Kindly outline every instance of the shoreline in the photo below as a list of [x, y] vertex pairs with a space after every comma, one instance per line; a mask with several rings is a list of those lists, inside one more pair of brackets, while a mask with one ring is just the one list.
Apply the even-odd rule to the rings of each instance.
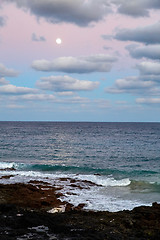
[[129, 210], [125, 210], [117, 212], [99, 211], [89, 211], [83, 210], [84, 204], [82, 203], [77, 206], [75, 206], [59, 199], [59, 197], [63, 195], [59, 187], [51, 186], [47, 182], [37, 181], [31, 181], [26, 184], [22, 183], [8, 184], [0, 184], [0, 240], [10, 240], [15, 239], [19, 240], [24, 239], [51, 239], [49, 240], [58, 239], [97, 239], [101, 240], [106, 239], [106, 240], [115, 239], [115, 240], [122, 239], [146, 239], [160, 239], [160, 204], [153, 203], [151, 207], [145, 206], [139, 206], [130, 211]]

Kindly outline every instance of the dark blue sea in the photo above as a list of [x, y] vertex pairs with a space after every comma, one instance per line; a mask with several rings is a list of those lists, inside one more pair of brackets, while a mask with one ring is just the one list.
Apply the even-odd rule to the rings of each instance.
[[[116, 123], [94, 122], [0, 122], [0, 183], [8, 184], [18, 182], [23, 182], [27, 183], [31, 180], [38, 180], [45, 181], [54, 186], [63, 186], [63, 199], [76, 205], [80, 203], [86, 203], [85, 209], [117, 211], [125, 209], [130, 209], [140, 205], [151, 205], [152, 202], [160, 202], [160, 123]], [[66, 179], [73, 179], [77, 184], [72, 184]], [[5, 178], [2, 176], [10, 176], [10, 178]]]

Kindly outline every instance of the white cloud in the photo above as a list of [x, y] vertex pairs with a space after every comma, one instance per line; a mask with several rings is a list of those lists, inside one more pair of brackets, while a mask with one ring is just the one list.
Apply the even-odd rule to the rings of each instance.
[[132, 16], [133, 17], [148, 17], [149, 15], [149, 10], [152, 9], [160, 9], [160, 1], [158, 0], [136, 0], [132, 1], [120, 0], [112, 0], [117, 4], [119, 4], [118, 11], [119, 13]]
[[123, 79], [117, 79], [112, 87], [107, 87], [105, 90], [106, 93], [117, 94], [125, 93], [135, 95], [153, 95], [158, 96], [160, 93], [160, 80], [159, 82], [151, 76], [151, 79], [149, 75], [144, 75], [146, 76], [140, 76], [134, 77], [136, 76], [128, 77], [127, 77]]
[[137, 67], [142, 75], [160, 75], [160, 62], [143, 62], [139, 64], [137, 64]]
[[37, 90], [25, 87], [18, 87], [11, 84], [7, 84], [7, 85], [0, 86], [0, 93], [6, 95], [6, 94], [13, 95], [24, 94], [33, 93], [37, 92]]
[[75, 94], [75, 93], [71, 91], [66, 91], [68, 92], [64, 91], [66, 92], [58, 92], [58, 95], [61, 96], [71, 96]]
[[18, 98], [22, 100], [35, 101], [52, 101], [56, 99], [56, 97], [54, 95], [50, 94], [25, 94], [27, 95], [23, 95]]
[[29, 10], [30, 12], [38, 17], [42, 17], [46, 19], [48, 22], [55, 23], [59, 23], [64, 22], [73, 23], [79, 26], [87, 26], [91, 23], [97, 22], [104, 19], [105, 16], [111, 11], [111, 7], [109, 5], [108, 0], [101, 0], [97, 1], [93, 0], [52, 0], [30, 0], [32, 1], [24, 0], [5, 0], [8, 2], [12, 2], [16, 3], [18, 7], [23, 9], [25, 10]]
[[134, 17], [149, 16], [149, 13], [147, 9], [145, 8], [147, 8], [147, 4], [145, 4], [149, 1], [147, 0], [140, 0], [128, 1], [120, 0], [121, 3], [118, 9], [118, 12], [124, 14], [129, 15]]
[[57, 103], [70, 104], [89, 104], [90, 102], [91, 101], [87, 98], [82, 97], [78, 96], [76, 96], [72, 97], [63, 99], [57, 99]]
[[141, 81], [139, 78], [135, 77], [127, 77], [129, 78], [121, 79], [116, 80], [116, 87], [120, 89], [136, 89], [145, 88], [149, 88], [153, 86], [153, 82], [151, 81]]
[[80, 80], [67, 76], [51, 76], [49, 77], [44, 77], [39, 80], [36, 85], [40, 88], [44, 90], [54, 91], [58, 92], [71, 91], [90, 91], [98, 87], [99, 83], [100, 82], [93, 82], [85, 80]]
[[157, 85], [152, 81], [144, 81], [138, 77], [136, 77], [132, 76], [134, 77], [129, 77], [122, 79], [117, 79], [113, 87], [109, 87], [104, 90], [108, 93], [130, 93], [139, 94], [149, 92]]
[[32, 63], [32, 68], [33, 68], [38, 71], [59, 72], [72, 73], [76, 73], [83, 74], [81, 73], [101, 72], [107, 72], [111, 70], [112, 65], [117, 59], [118, 58], [108, 55], [101, 54], [97, 55], [93, 55], [84, 57], [62, 57], [52, 60], [54, 61], [41, 60], [37, 60]]
[[130, 55], [134, 58], [138, 58], [137, 59], [145, 57], [146, 58], [155, 60], [159, 60], [160, 58], [160, 44], [158, 45], [149, 45], [145, 46], [133, 45], [133, 44], [128, 46], [125, 48], [129, 51]]
[[47, 21], [51, 23], [63, 23], [61, 22], [69, 23], [73, 23], [79, 26], [87, 26], [93, 23], [103, 20], [108, 14], [112, 12], [112, 3], [116, 7], [118, 12], [122, 14], [129, 15], [133, 17], [148, 17], [151, 9], [160, 9], [160, 0], [136, 0], [132, 1], [126, 0], [58, 0], [31, 0], [33, 1], [25, 0], [5, 0], [4, 3], [8, 2], [16, 3], [17, 7], [21, 8], [26, 11], [27, 10], [32, 14], [39, 18], [43, 17]]
[[14, 77], [18, 76], [18, 72], [13, 69], [10, 69], [6, 67], [1, 63], [0, 64], [0, 78], [3, 77]]
[[141, 104], [160, 104], [160, 98], [137, 98], [136, 101], [136, 103]]
[[130, 41], [141, 42], [147, 44], [160, 44], [160, 22], [157, 23], [152, 25], [141, 27], [134, 29], [122, 29], [118, 30], [115, 36], [115, 40], [116, 39], [123, 41]]

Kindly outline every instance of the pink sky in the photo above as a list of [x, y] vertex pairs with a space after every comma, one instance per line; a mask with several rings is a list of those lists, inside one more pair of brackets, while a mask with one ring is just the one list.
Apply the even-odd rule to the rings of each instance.
[[[143, 61], [151, 62], [154, 59], [147, 59], [143, 56], [139, 58], [133, 58], [130, 53], [125, 47], [130, 44], [137, 44], [140, 46], [145, 46], [144, 42], [129, 41], [116, 39], [115, 35], [123, 29], [127, 29], [134, 30], [138, 28], [142, 29], [146, 27], [160, 22], [160, 9], [155, 10], [153, 5], [149, 10], [147, 3], [143, 7], [151, 12], [148, 17], [141, 16], [137, 17], [135, 11], [133, 16], [129, 16], [126, 12], [122, 14], [117, 11], [119, 5], [114, 5], [113, 11], [98, 22], [94, 23], [90, 22], [92, 26], [79, 26], [73, 16], [73, 20], [69, 23], [64, 21], [57, 23], [48, 22], [44, 16], [38, 19], [34, 12], [30, 13], [29, 8], [24, 12], [22, 8], [18, 8], [16, 4], [9, 3], [10, 1], [2, 1], [2, 8], [0, 8], [0, 17], [4, 18], [6, 23], [0, 27], [0, 63], [7, 69], [11, 68], [21, 73], [14, 79], [0, 72], [0, 77], [5, 77], [7, 81], [15, 82], [15, 87], [36, 88], [36, 81], [43, 77], [56, 75], [62, 76], [67, 75], [81, 80], [92, 81], [99, 81], [99, 88], [83, 92], [73, 92], [73, 95], [79, 96], [82, 100], [87, 98], [85, 110], [83, 107], [84, 102], [77, 107], [80, 109], [78, 117], [82, 120], [87, 107], [87, 111], [96, 112], [90, 116], [88, 115], [86, 120], [114, 120], [114, 113], [119, 111], [119, 117], [121, 121], [127, 119], [127, 109], [137, 110], [137, 118], [133, 114], [129, 120], [138, 120], [139, 108], [143, 109], [146, 117], [148, 111], [153, 111], [157, 108], [157, 104], [147, 105], [137, 104], [136, 99], [141, 98], [146, 99], [152, 99], [159, 96], [153, 94], [158, 93], [159, 87], [158, 83], [153, 82], [152, 88], [147, 90], [146, 95], [144, 95], [142, 89], [137, 90], [135, 89], [116, 89], [122, 94], [115, 94], [116, 83], [117, 79], [134, 76], [139, 77], [139, 70], [134, 68]], [[40, 60], [53, 61], [60, 57], [73, 57], [77, 62], [81, 56], [96, 56], [101, 54], [109, 55], [118, 59], [113, 63], [110, 71], [98, 72], [87, 74], [70, 73], [50, 71], [37, 71], [31, 68], [33, 61]], [[3, 89], [0, 92], [2, 101], [1, 106], [8, 114], [6, 114], [6, 120], [10, 110], [7, 106], [11, 105], [13, 99], [15, 99], [12, 105], [16, 106], [14, 114], [15, 119], [21, 116], [19, 104], [30, 112], [31, 118], [35, 119], [34, 113], [34, 108], [30, 110], [30, 102], [25, 101], [21, 102], [19, 94], [16, 99], [10, 92], [6, 99]], [[48, 92], [38, 88], [39, 94], [45, 94], [47, 99], [47, 95], [52, 93], [56, 96], [57, 100], [52, 104], [55, 105], [59, 102], [58, 110], [54, 111], [51, 106], [51, 102], [47, 100], [40, 103], [37, 101], [34, 102], [37, 108], [39, 104], [53, 112], [48, 114], [49, 119], [51, 115], [54, 121], [55, 112], [61, 116], [60, 109], [65, 107], [63, 102], [67, 101], [69, 102], [69, 98], [61, 98], [59, 93], [52, 89]], [[110, 107], [102, 111], [100, 105], [97, 104], [98, 100], [102, 101], [106, 101], [110, 103]], [[70, 119], [65, 113], [62, 120], [75, 120], [75, 116], [73, 112]], [[35, 34], [37, 38], [43, 37], [46, 41], [33, 41], [32, 34]], [[62, 45], [57, 45], [55, 41], [58, 36], [62, 39]], [[77, 106], [73, 106], [71, 99], [67, 108], [74, 110]], [[113, 39], [103, 39], [103, 35], [111, 36]], [[147, 121], [147, 118], [143, 119], [143, 114], [139, 120]], [[116, 103], [123, 103], [121, 109]], [[43, 116], [39, 111], [39, 115], [43, 120]], [[149, 114], [148, 121], [152, 120]], [[91, 7], [94, 1], [90, 1]], [[100, 113], [100, 119], [96, 118]], [[111, 117], [108, 118], [108, 111]], [[63, 0], [63, 4], [68, 1]], [[107, 91], [106, 87], [111, 87]], [[138, 5], [137, 0], [134, 2]], [[103, 81], [100, 79], [108, 79]], [[97, 107], [97, 113], [95, 110]], [[53, 0], [51, 2], [56, 2]]]

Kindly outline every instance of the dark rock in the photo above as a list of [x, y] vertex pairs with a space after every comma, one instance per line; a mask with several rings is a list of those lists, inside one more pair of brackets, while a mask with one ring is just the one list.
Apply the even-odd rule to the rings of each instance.
[[[40, 239], [47, 240], [51, 239], [66, 240], [121, 240], [156, 240], [160, 239], [160, 204], [154, 202], [151, 207], [147, 206], [142, 206], [135, 208], [131, 211], [123, 211], [112, 213], [107, 211], [103, 212], [83, 211], [84, 203], [80, 204], [76, 207], [69, 203], [63, 202], [57, 199], [56, 193], [57, 189], [51, 186], [44, 191], [43, 188], [42, 183], [37, 183], [37, 186], [29, 184], [22, 184], [0, 185], [0, 192], [1, 196], [0, 201], [0, 240], [31, 239], [39, 240]], [[64, 204], [66, 212], [62, 213], [54, 213], [56, 214], [47, 213], [47, 210]]]
[[4, 175], [6, 176], [2, 176], [0, 179], [9, 179], [15, 175]]

